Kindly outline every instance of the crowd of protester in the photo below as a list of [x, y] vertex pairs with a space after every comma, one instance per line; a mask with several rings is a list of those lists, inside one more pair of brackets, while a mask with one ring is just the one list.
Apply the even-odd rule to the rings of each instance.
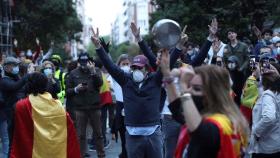
[[[47, 53], [43, 52], [38, 39], [36, 39], [36, 51], [28, 50], [26, 52], [15, 49], [11, 56], [2, 56], [1, 67], [0, 92], [0, 136], [4, 158], [24, 158], [39, 157], [66, 158], [90, 157], [89, 151], [96, 150], [97, 157], [102, 158], [106, 157], [106, 149], [112, 142], [120, 137], [121, 148], [118, 158], [245, 158], [280, 158], [280, 152], [280, 34], [268, 29], [261, 31], [255, 26], [251, 29], [258, 39], [256, 43], [238, 39], [238, 32], [233, 28], [226, 28], [228, 42], [221, 41], [217, 20], [213, 19], [208, 27], [210, 32], [200, 48], [189, 41], [185, 26], [182, 32], [179, 42], [172, 49], [160, 48], [154, 53], [140, 35], [141, 29], [132, 22], [130, 28], [141, 50], [140, 54], [133, 57], [125, 53], [120, 55], [115, 64], [111, 58], [109, 49], [110, 43], [99, 37], [99, 30], [91, 28], [92, 34], [91, 39], [96, 48], [97, 59], [92, 58], [86, 51], [79, 52], [78, 61], [72, 61], [64, 65], [61, 57], [54, 52], [52, 43]], [[112, 138], [107, 137], [110, 129]], [[89, 128], [92, 132], [88, 134]]]

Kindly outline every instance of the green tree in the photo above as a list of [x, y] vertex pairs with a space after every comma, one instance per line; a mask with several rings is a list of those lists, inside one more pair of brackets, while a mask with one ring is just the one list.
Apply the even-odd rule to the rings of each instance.
[[21, 21], [14, 26], [14, 32], [15, 38], [19, 41], [19, 45], [22, 49], [33, 48], [35, 44], [35, 38], [38, 37], [44, 49], [48, 48], [51, 40], [55, 41], [55, 44], [61, 46], [64, 42], [73, 37], [74, 33], [82, 31], [82, 25], [80, 21], [77, 17], [75, 9], [73, 8], [73, 4], [72, 0], [15, 0], [15, 17]]
[[[205, 37], [208, 33], [208, 25], [213, 17], [218, 17], [219, 27], [221, 28], [220, 33], [225, 41], [226, 32], [227, 28], [232, 27], [236, 29], [240, 37], [252, 37], [251, 30], [250, 30], [252, 25], [255, 25], [262, 29], [265, 27], [272, 27], [278, 25], [279, 25], [280, 13], [280, 6], [278, 0], [237, 0], [233, 1], [227, 0], [154, 0], [153, 3], [157, 6], [157, 11], [152, 14], [151, 23], [151, 27], [157, 21], [161, 19], [166, 18], [172, 19], [180, 23], [181, 26], [188, 25], [187, 32], [190, 38], [193, 42], [200, 43], [205, 39]], [[272, 20], [272, 25], [266, 26], [264, 24], [264, 22]]]
[[[133, 57], [139, 54], [140, 50], [139, 46], [138, 45], [134, 43], [125, 42], [118, 45], [113, 45], [111, 44], [109, 49], [109, 53], [112, 58], [113, 61], [116, 61], [121, 54], [125, 53], [132, 57]], [[90, 43], [87, 49], [88, 53], [95, 58], [96, 57], [97, 57], [95, 49], [96, 49], [94, 45], [91, 43]], [[109, 41], [109, 36], [105, 36], [103, 37], [106, 42]]]

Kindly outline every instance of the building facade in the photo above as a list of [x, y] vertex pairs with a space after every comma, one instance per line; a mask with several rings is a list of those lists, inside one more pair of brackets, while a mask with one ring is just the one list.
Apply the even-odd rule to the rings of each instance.
[[149, 32], [149, 24], [150, 14], [155, 11], [155, 7], [151, 4], [150, 0], [124, 0], [123, 3], [123, 7], [122, 11], [118, 16], [115, 21], [112, 25], [112, 29], [111, 38], [112, 42], [116, 45], [120, 44], [124, 42], [136, 42], [131, 32], [130, 27], [131, 22], [135, 22], [137, 26], [141, 28], [140, 32], [142, 36], [147, 35]]

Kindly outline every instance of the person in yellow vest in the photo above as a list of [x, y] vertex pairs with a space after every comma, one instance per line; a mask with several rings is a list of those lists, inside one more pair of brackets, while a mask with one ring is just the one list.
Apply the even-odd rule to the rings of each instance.
[[55, 78], [59, 80], [60, 84], [61, 90], [57, 95], [59, 99], [62, 103], [63, 104], [64, 104], [65, 94], [65, 74], [67, 73], [64, 73], [61, 67], [62, 63], [62, 60], [60, 56], [58, 55], [52, 55], [51, 58], [52, 63], [55, 65]]
[[[163, 51], [161, 57], [160, 65], [163, 76], [163, 82], [166, 89], [168, 98], [170, 103], [169, 108], [173, 115], [181, 115], [188, 130], [187, 134], [190, 136], [189, 141], [185, 144], [189, 144], [184, 147], [187, 152], [183, 152], [184, 155], [180, 155], [179, 157], [185, 157], [186, 154], [188, 158], [198, 158], [202, 157], [213, 158], [241, 158], [244, 153], [248, 138], [249, 132], [249, 127], [246, 120], [237, 107], [230, 95], [231, 90], [229, 73], [226, 69], [216, 66], [201, 66], [194, 69], [190, 66], [186, 68], [180, 68], [178, 76], [174, 76], [170, 71], [169, 64], [169, 56], [168, 51]], [[180, 89], [178, 92], [173, 81], [175, 77], [179, 77]]]

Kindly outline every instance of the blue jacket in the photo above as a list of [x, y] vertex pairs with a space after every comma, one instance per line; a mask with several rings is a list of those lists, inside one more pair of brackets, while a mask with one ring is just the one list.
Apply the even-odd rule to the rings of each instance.
[[192, 65], [194, 67], [201, 66], [208, 54], [208, 52], [212, 44], [212, 42], [208, 40], [206, 40], [202, 46], [198, 54], [192, 59], [191, 60], [191, 56], [187, 54], [183, 57], [182, 61], [187, 64]]
[[103, 63], [107, 70], [111, 75], [119, 84], [122, 88], [123, 92], [124, 105], [125, 113], [125, 125], [127, 126], [140, 127], [147, 126], [160, 125], [160, 103], [162, 90], [161, 86], [162, 82], [162, 73], [158, 70], [159, 71], [149, 73], [143, 82], [141, 88], [139, 88], [139, 84], [133, 81], [132, 75], [130, 73], [126, 73], [113, 63], [103, 48], [102, 47], [96, 50], [97, 54]]
[[[143, 40], [139, 42], [138, 43], [138, 44], [143, 53], [148, 59], [150, 64], [153, 68], [155, 70], [157, 69], [157, 65], [156, 62], [157, 58], [155, 54], [155, 52], [154, 54], [150, 48], [144, 40]], [[170, 68], [172, 69], [174, 66], [178, 58], [180, 57], [182, 50], [176, 49], [178, 48], [172, 48], [174, 49], [170, 49]], [[166, 92], [164, 88], [162, 88], [160, 104], [160, 111], [162, 111], [167, 96]]]

